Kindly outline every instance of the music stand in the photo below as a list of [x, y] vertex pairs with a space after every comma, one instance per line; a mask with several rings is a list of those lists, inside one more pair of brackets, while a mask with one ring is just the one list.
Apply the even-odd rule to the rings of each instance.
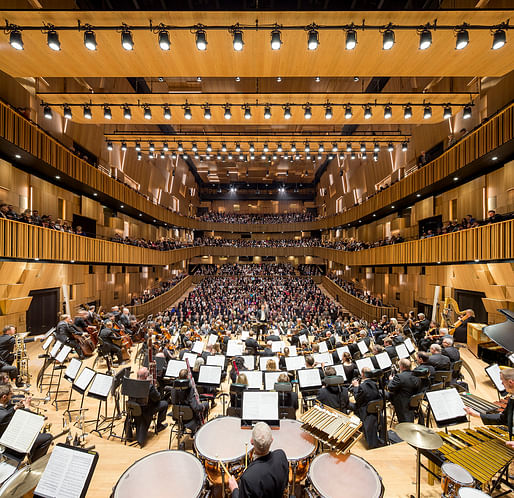
[[280, 426], [279, 415], [279, 393], [275, 391], [243, 391], [241, 428], [250, 428], [258, 422], [263, 421], [273, 428], [277, 428]]
[[69, 394], [67, 408], [64, 412], [65, 415], [67, 412], [71, 423], [71, 413], [77, 411], [81, 411], [77, 409], [70, 410], [70, 405], [72, 401], [72, 395], [73, 391], [72, 387], [73, 383], [79, 372], [82, 366], [82, 361], [76, 358], [72, 358], [64, 374], [64, 379], [71, 383]]
[[[119, 404], [119, 389], [124, 379], [130, 377], [131, 367], [129, 366], [122, 368], [115, 374], [112, 387], [111, 394], [114, 398], [115, 402], [115, 406], [112, 418], [112, 422], [110, 425], [110, 432], [108, 438], [109, 440], [111, 436], [122, 439], [114, 433], [114, 420], [118, 420], [122, 415], [122, 411]], [[123, 413], [125, 410], [125, 404], [124, 407]]]
[[[112, 390], [114, 378], [112, 376], [97, 372], [88, 391], [87, 396], [99, 401], [96, 421], [94, 420], [86, 421], [86, 423], [95, 422], [95, 428], [92, 432], [97, 432], [100, 437], [102, 437], [102, 432], [108, 430], [110, 426], [100, 427], [105, 423], [110, 421], [112, 423], [114, 417], [108, 417], [107, 413], [108, 409], [108, 397]], [[105, 412], [104, 416], [100, 414], [102, 402], [104, 404]]]
[[[458, 392], [455, 388], [435, 391], [430, 391], [425, 394], [428, 404], [428, 408], [433, 414], [435, 422], [439, 428], [445, 428], [449, 426], [468, 422], [466, 413], [464, 409], [464, 404]], [[427, 417], [429, 419], [430, 412]]]
[[[121, 382], [121, 394], [133, 400], [140, 405], [146, 406], [148, 402], [151, 383], [149, 380], [144, 380], [132, 379], [128, 377], [122, 377]], [[127, 416], [125, 422], [121, 439], [126, 443], [126, 436], [128, 425], [130, 422]]]

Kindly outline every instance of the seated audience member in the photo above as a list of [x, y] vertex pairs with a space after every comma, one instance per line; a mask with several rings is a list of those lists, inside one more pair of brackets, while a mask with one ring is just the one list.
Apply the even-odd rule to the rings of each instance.
[[[351, 409], [349, 400], [348, 389], [342, 385], [328, 385], [320, 389], [317, 396], [317, 400], [322, 403], [341, 412], [346, 413]], [[334, 368], [328, 365], [325, 370], [325, 381], [331, 377], [336, 376], [336, 372]]]
[[486, 220], [488, 224], [495, 223], [502, 221], [503, 221], [503, 217], [495, 212], [495, 210], [489, 210], [487, 220]]

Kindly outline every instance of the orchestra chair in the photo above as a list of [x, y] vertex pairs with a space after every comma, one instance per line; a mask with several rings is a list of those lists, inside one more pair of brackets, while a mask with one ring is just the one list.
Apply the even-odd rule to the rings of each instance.
[[229, 390], [230, 396], [230, 405], [227, 409], [227, 416], [239, 417], [240, 419], [242, 416], [242, 395], [243, 391], [247, 389], [247, 385], [244, 384], [232, 383]]
[[128, 438], [133, 436], [135, 430], [136, 440], [141, 431], [148, 431], [150, 425], [153, 423], [155, 435], [157, 432], [157, 413], [153, 414], [151, 422], [147, 425], [143, 417], [143, 411], [148, 403], [148, 395], [150, 388], [150, 381], [145, 380], [131, 379], [127, 377], [122, 378], [121, 394], [128, 397], [125, 403], [125, 408], [126, 416], [123, 428], [122, 439], [126, 445]]
[[445, 389], [451, 383], [453, 370], [448, 370], [450, 371], [436, 371], [434, 375], [433, 381], [434, 383], [438, 383], [442, 382]]
[[279, 419], [291, 419], [296, 420], [296, 412], [295, 408], [291, 406], [293, 386], [290, 382], [283, 382], [279, 383], [274, 383], [274, 390], [278, 392], [279, 400]]
[[[377, 415], [377, 424], [376, 428], [378, 441], [380, 440], [380, 436], [382, 424], [386, 423], [386, 430], [387, 428], [387, 418], [384, 422], [383, 418], [383, 414], [385, 403], [384, 399], [379, 399], [368, 402], [366, 407], [366, 411], [367, 415]], [[363, 427], [365, 426], [367, 421], [363, 419]], [[364, 428], [363, 431], [366, 438], [366, 432]]]
[[184, 425], [194, 419], [194, 412], [187, 402], [186, 394], [190, 386], [189, 379], [176, 379], [173, 383], [173, 389], [175, 392], [175, 404], [172, 405], [172, 411], [167, 415], [171, 415], [174, 422], [170, 430], [169, 449], [171, 449], [171, 447], [174, 432], [177, 436], [177, 446], [179, 450], [184, 448], [183, 437], [187, 432], [189, 430], [192, 436], [193, 432]]
[[458, 360], [454, 362], [453, 362], [451, 366], [452, 368], [452, 376], [453, 380], [463, 380], [463, 376], [461, 372], [462, 366], [463, 366], [463, 362], [462, 360]]
[[[96, 354], [92, 368], [94, 369], [97, 363], [100, 359], [104, 360], [107, 368], [114, 363], [115, 359], [114, 353], [111, 351], [107, 351], [105, 347], [104, 341], [98, 335], [98, 342], [96, 350]], [[117, 356], [116, 359], [117, 361]]]

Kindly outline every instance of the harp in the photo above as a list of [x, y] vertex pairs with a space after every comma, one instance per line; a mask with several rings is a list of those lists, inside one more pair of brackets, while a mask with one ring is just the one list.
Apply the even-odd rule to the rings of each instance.
[[449, 333], [453, 335], [455, 329], [458, 325], [459, 318], [463, 313], [459, 308], [457, 303], [454, 299], [450, 297], [446, 297], [444, 301], [443, 308], [441, 312], [441, 326], [447, 328], [448, 328]]

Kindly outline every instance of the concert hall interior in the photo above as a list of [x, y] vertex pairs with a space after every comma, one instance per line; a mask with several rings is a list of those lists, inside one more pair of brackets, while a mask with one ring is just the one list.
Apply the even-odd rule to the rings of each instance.
[[0, 0], [0, 135], [0, 497], [261, 497], [434, 498], [499, 497], [513, 492], [514, 356], [514, 41], [512, 0], [316, 0], [278, 1], [171, 0]]

